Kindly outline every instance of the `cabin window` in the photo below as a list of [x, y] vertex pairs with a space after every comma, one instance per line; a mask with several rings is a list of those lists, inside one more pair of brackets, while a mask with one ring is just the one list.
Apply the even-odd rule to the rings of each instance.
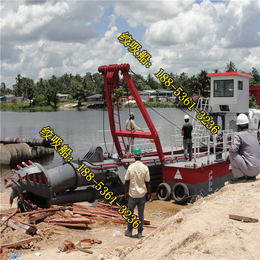
[[234, 80], [214, 80], [214, 97], [233, 97], [234, 95]]
[[239, 90], [243, 90], [243, 81], [238, 81], [238, 88]]

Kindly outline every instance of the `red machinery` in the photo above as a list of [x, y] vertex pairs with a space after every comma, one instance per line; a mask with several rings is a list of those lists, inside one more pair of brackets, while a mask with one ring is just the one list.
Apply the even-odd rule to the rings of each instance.
[[[123, 151], [126, 151], [126, 148], [123, 137], [153, 139], [155, 143], [158, 155], [162, 164], [164, 163], [165, 159], [162, 149], [158, 134], [148, 113], [139, 95], [129, 74], [130, 66], [129, 64], [123, 64], [119, 65], [115, 64], [116, 65], [103, 66], [99, 66], [98, 71], [102, 74], [104, 81], [105, 85], [105, 89], [107, 101], [107, 106], [109, 118], [111, 132], [119, 157], [123, 159]], [[141, 132], [141, 133], [133, 131], [122, 131], [121, 128], [120, 118], [117, 97], [116, 100], [116, 105], [113, 104], [112, 99], [113, 92], [117, 93], [116, 92], [114, 87], [118, 85], [119, 77], [119, 72], [120, 70], [141, 112], [150, 132]], [[115, 115], [119, 119], [115, 121]], [[119, 127], [119, 129], [116, 129], [116, 123]], [[116, 107], [116, 113], [114, 110]]]

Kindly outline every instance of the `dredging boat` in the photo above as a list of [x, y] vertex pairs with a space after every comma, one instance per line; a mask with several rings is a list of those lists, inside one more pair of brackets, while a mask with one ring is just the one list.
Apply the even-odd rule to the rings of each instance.
[[[234, 135], [236, 128], [235, 122], [237, 113], [248, 113], [248, 97], [249, 79], [250, 75], [240, 73], [220, 75], [209, 75], [211, 79], [211, 102], [207, 99], [201, 99], [197, 104], [196, 111], [207, 111], [214, 121], [222, 126], [217, 135], [210, 135], [200, 121], [194, 120], [193, 124], [196, 135], [193, 134], [193, 158], [191, 162], [185, 162], [182, 148], [182, 140], [179, 135], [172, 135], [172, 147], [167, 151], [163, 151], [157, 131], [139, 95], [129, 74], [130, 64], [102, 66], [98, 68], [104, 79], [108, 114], [112, 139], [117, 152], [115, 156], [105, 156], [101, 146], [92, 146], [85, 156], [78, 160], [64, 161], [64, 165], [48, 170], [39, 164], [29, 161], [17, 166], [7, 186], [12, 188], [10, 203], [12, 203], [14, 198], [18, 197], [18, 208], [22, 211], [30, 210], [37, 206], [43, 208], [49, 207], [53, 204], [60, 204], [84, 201], [92, 202], [103, 197], [98, 187], [103, 183], [111, 193], [109, 197], [110, 203], [116, 202], [117, 196], [124, 193], [124, 179], [128, 166], [134, 162], [134, 158], [128, 151], [125, 138], [129, 138], [151, 140], [155, 146], [154, 150], [143, 150], [142, 162], [149, 167], [152, 190], [156, 192], [159, 199], [164, 200], [174, 199], [178, 203], [182, 204], [194, 201], [197, 195], [205, 196], [223, 187], [224, 183], [232, 178], [232, 170], [226, 159], [228, 149]], [[116, 89], [119, 81], [119, 71], [122, 74], [136, 102], [149, 130], [145, 132], [128, 131], [122, 130]], [[83, 178], [79, 168], [87, 169], [94, 174], [95, 178]], [[254, 123], [254, 115], [259, 121], [260, 114], [257, 111], [250, 113]], [[243, 81], [241, 93], [239, 87]], [[216, 93], [220, 91], [223, 95]]]

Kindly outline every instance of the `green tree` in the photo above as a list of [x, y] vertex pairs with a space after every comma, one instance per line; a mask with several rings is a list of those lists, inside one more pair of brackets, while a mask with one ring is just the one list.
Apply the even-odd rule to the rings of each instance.
[[[151, 89], [157, 89], [159, 88], [159, 84], [155, 81], [154, 77], [150, 74], [148, 74], [146, 82], [147, 82], [147, 84], [150, 88]], [[147, 88], [148, 87], [144, 88], [147, 89]]]
[[32, 100], [35, 96], [36, 92], [36, 88], [34, 84], [33, 80], [26, 78], [26, 81], [23, 83], [27, 86], [23, 89], [25, 89], [25, 97], [29, 99], [30, 101], [30, 105], [31, 107], [31, 102]]
[[93, 73], [92, 80], [95, 85], [95, 92], [99, 94], [103, 94], [104, 92], [104, 84], [103, 77], [99, 74], [101, 73], [95, 73], [94, 75]]
[[228, 62], [230, 63], [226, 63], [225, 73], [226, 72], [236, 72], [237, 71], [237, 67], [236, 69], [235, 65], [233, 61]]
[[124, 95], [124, 91], [123, 88], [118, 88], [117, 91], [117, 97], [118, 99]]
[[257, 69], [253, 67], [252, 70], [251, 74], [253, 77], [253, 79], [250, 79], [250, 87], [257, 86], [259, 86], [260, 84], [260, 76], [257, 70], [255, 70]]
[[78, 83], [74, 78], [71, 83], [74, 90], [72, 94], [73, 98], [77, 100], [78, 100], [78, 107], [80, 107], [81, 106], [81, 102], [84, 101], [85, 101], [86, 93], [86, 91], [81, 83]]
[[208, 72], [204, 70], [200, 70], [202, 71], [197, 75], [198, 85], [198, 89], [202, 90], [201, 91], [201, 95], [203, 96], [207, 96], [209, 94], [205, 92], [207, 86], [210, 86], [210, 78], [207, 77]]
[[61, 80], [54, 75], [48, 81], [48, 86], [47, 90], [45, 94], [46, 95], [48, 104], [51, 105], [51, 101], [52, 102], [54, 103], [54, 108], [56, 108], [59, 101], [59, 99], [57, 95], [61, 90]]
[[7, 94], [12, 94], [13, 92], [11, 89], [7, 88], [5, 83], [3, 82], [1, 82], [0, 95], [0, 96], [9, 95]]
[[44, 95], [47, 89], [47, 85], [45, 80], [42, 79], [44, 78], [40, 78], [40, 79], [36, 84], [36, 95]]
[[13, 85], [13, 91], [15, 96], [21, 96], [23, 95], [22, 82], [22, 77], [19, 73], [16, 78], [15, 77], [16, 83], [17, 84]]

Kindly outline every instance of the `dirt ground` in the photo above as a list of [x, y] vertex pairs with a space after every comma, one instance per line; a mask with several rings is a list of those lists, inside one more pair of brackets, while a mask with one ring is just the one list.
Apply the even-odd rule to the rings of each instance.
[[[55, 227], [43, 222], [38, 224], [37, 227], [39, 231], [49, 227], [54, 228], [56, 231], [67, 234], [65, 235], [52, 234], [50, 238], [45, 238], [41, 241], [33, 242], [33, 245], [30, 249], [25, 246], [21, 249], [5, 249], [4, 252], [8, 257], [17, 252], [21, 252], [22, 256], [18, 259], [25, 260], [37, 259], [34, 253], [41, 253], [40, 259], [46, 257], [55, 260], [76, 258], [79, 259], [102, 259], [102, 255], [105, 259], [109, 255], [116, 249], [133, 246], [138, 240], [136, 236], [129, 238], [123, 235], [126, 228], [126, 225], [96, 221], [95, 223], [88, 226], [93, 229], [82, 230], [84, 229], [75, 229], [56, 226]], [[168, 202], [163, 202], [155, 199], [153, 202], [147, 202], [145, 210], [145, 219], [150, 219], [152, 227], [153, 226], [159, 227], [165, 219], [175, 214], [180, 210], [189, 206], [185, 206], [175, 205], [172, 201]], [[58, 247], [64, 240], [69, 240], [75, 243], [85, 238], [88, 238], [102, 240], [102, 244], [96, 244], [92, 246], [93, 255], [78, 251], [73, 251], [69, 253], [59, 252]], [[1, 244], [9, 243], [32, 237], [30, 235], [26, 235], [19, 231], [14, 231], [10, 228], [6, 228], [1, 235]], [[5, 193], [1, 192], [1, 216], [10, 214], [15, 210], [16, 202], [15, 200], [11, 209], [9, 203], [10, 190], [6, 190]], [[143, 236], [146, 236], [155, 230], [154, 229], [144, 227]], [[113, 230], [120, 231], [122, 235], [114, 237], [112, 234]], [[91, 204], [87, 203], [78, 203], [80, 204], [89, 206]], [[136, 229], [132, 234], [138, 233]], [[2, 226], [1, 230], [4, 229]]]
[[[180, 260], [214, 259], [231, 260], [256, 260], [260, 259], [260, 222], [254, 223], [250, 223], [229, 219], [229, 214], [239, 215], [253, 218], [260, 219], [260, 176], [258, 176], [256, 181], [236, 184], [228, 184], [219, 191], [205, 198], [198, 199], [193, 205], [183, 206], [176, 206], [172, 201], [168, 202], [156, 201], [146, 203], [145, 218], [150, 220], [152, 226], [158, 226], [157, 229], [144, 228], [143, 237], [142, 239], [124, 237], [123, 233], [126, 228], [123, 224], [99, 223], [91, 224], [92, 230], [81, 230], [69, 229], [61, 227], [56, 228], [61, 232], [66, 232], [68, 235], [60, 235], [54, 234], [49, 238], [35, 243], [32, 248], [19, 250], [11, 249], [4, 251], [8, 257], [14, 252], [21, 251], [22, 255], [19, 259], [24, 260], [38, 259], [34, 253], [42, 253], [39, 258], [54, 259], [69, 259], [73, 258], [82, 259], [108, 259], [117, 260], [122, 259], [129, 260], [148, 259], [155, 260], [159, 259]], [[75, 251], [68, 253], [57, 253], [59, 244], [64, 240], [68, 239], [75, 243], [84, 238], [89, 238], [103, 240], [101, 245], [95, 244], [92, 249], [94, 254], [88, 254], [79, 251]], [[30, 236], [8, 229], [2, 233], [1, 244], [18, 240]], [[15, 208], [10, 209], [8, 204], [9, 193], [1, 193], [1, 213], [11, 213]], [[119, 230], [123, 235], [116, 237], [112, 236], [112, 230]], [[41, 223], [37, 225], [39, 230], [49, 226], [45, 223]]]

